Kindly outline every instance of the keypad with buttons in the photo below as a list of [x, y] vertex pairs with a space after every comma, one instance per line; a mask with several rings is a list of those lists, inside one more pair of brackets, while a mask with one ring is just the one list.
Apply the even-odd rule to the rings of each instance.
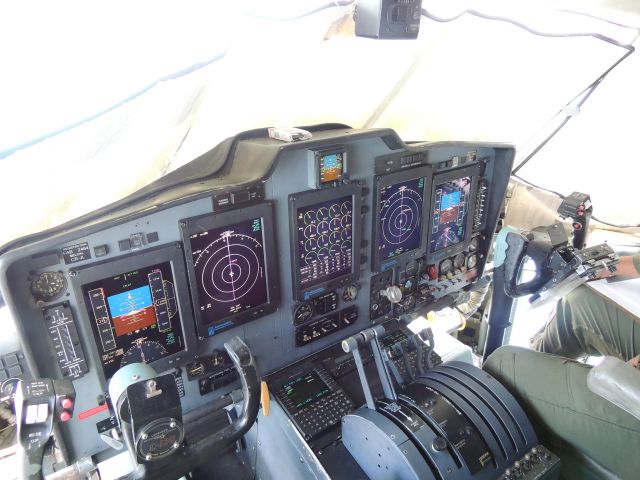
[[311, 439], [340, 422], [343, 416], [352, 411], [354, 407], [352, 401], [326, 370], [320, 368], [312, 369], [328, 387], [328, 392], [299, 408], [287, 395], [282, 388], [278, 389], [278, 397], [294, 422], [306, 439]]

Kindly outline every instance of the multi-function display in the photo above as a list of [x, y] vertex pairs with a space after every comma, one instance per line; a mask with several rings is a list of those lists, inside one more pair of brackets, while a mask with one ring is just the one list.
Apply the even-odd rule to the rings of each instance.
[[284, 384], [282, 388], [287, 397], [291, 400], [294, 406], [299, 409], [313, 403], [331, 392], [325, 383], [314, 370], [302, 376], [300, 376]]
[[265, 266], [265, 251], [263, 235], [264, 226], [262, 218], [254, 218], [244, 221], [194, 233], [189, 238], [197, 291], [197, 307], [200, 311], [201, 322], [213, 328], [215, 332], [234, 326], [229, 317], [267, 303], [269, 299]]
[[379, 193], [379, 221], [377, 225], [378, 253], [379, 260], [383, 261], [413, 250], [420, 248], [421, 242], [423, 208], [425, 184], [425, 177], [411, 180], [404, 181], [381, 187]]
[[472, 177], [466, 176], [461, 178], [436, 184], [434, 191], [434, 203], [430, 244], [430, 251], [435, 252], [463, 241], [465, 237], [469, 206], [469, 202]]
[[82, 289], [89, 313], [105, 376], [108, 380], [121, 366], [136, 362], [149, 363], [184, 349], [184, 342], [179, 311], [176, 298], [171, 263], [165, 262], [110, 277], [83, 285]]
[[353, 215], [352, 196], [346, 196], [341, 198], [325, 201], [296, 209], [298, 253], [297, 264], [301, 288], [305, 288], [352, 273], [353, 253]]

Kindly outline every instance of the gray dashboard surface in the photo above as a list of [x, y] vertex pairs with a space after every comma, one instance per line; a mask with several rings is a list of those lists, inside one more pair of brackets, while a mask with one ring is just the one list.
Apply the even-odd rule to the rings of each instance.
[[[17, 323], [16, 327], [24, 345], [25, 357], [34, 376], [60, 378], [62, 374], [43, 316], [43, 308], [64, 304], [71, 310], [89, 372], [73, 381], [77, 393], [76, 416], [60, 428], [70, 459], [109, 451], [99, 437], [95, 424], [110, 417], [106, 410], [93, 414], [107, 388], [98, 341], [92, 324], [95, 320], [82, 292], [83, 278], [91, 271], [91, 281], [164, 261], [167, 257], [155, 258], [153, 253], [175, 248], [179, 253], [171, 257], [177, 302], [186, 349], [151, 364], [158, 370], [173, 371], [184, 383], [183, 412], [189, 412], [226, 393], [237, 386], [234, 382], [201, 396], [197, 379], [190, 381], [184, 368], [196, 358], [207, 356], [233, 336], [240, 336], [252, 350], [261, 374], [267, 374], [306, 357], [370, 325], [372, 280], [379, 272], [372, 272], [373, 217], [376, 212], [374, 182], [382, 164], [375, 159], [390, 158], [400, 167], [400, 159], [409, 156], [419, 163], [406, 165], [408, 169], [429, 165], [434, 175], [444, 175], [459, 168], [483, 163], [483, 174], [488, 186], [483, 224], [472, 233], [481, 239], [481, 251], [487, 252], [506, 188], [515, 150], [509, 145], [448, 142], [405, 144], [391, 129], [357, 131], [340, 124], [312, 127], [313, 140], [288, 144], [269, 139], [265, 130], [255, 130], [227, 140], [207, 154], [130, 197], [54, 229], [15, 241], [0, 249], [0, 290]], [[270, 201], [275, 221], [268, 226], [276, 241], [266, 253], [278, 267], [268, 273], [278, 286], [272, 309], [238, 325], [208, 336], [196, 333], [194, 312], [201, 308], [186, 272], [191, 260], [185, 252], [181, 221], [194, 217], [231, 211], [242, 217], [244, 208]], [[300, 305], [295, 294], [300, 285], [293, 285], [295, 230], [292, 226], [291, 195], [313, 190], [334, 192], [337, 198], [348, 189], [362, 204], [352, 218], [359, 242], [353, 248], [353, 271], [347, 285], [356, 285], [357, 299], [344, 300], [342, 284], [331, 284], [322, 293], [336, 292], [336, 312], [355, 306], [358, 313], [356, 321], [300, 347], [293, 319], [296, 307]], [[431, 290], [431, 298], [456, 300], [458, 293], [473, 286], [474, 279], [481, 274], [483, 263], [452, 280], [439, 277], [429, 280], [425, 269], [442, 261], [444, 254], [419, 251], [416, 256], [388, 269], [396, 284], [409, 261], [416, 260]], [[347, 183], [336, 183], [321, 189], [313, 188], [311, 170], [315, 161], [315, 152], [340, 147], [347, 151]], [[68, 283], [61, 296], [47, 301], [33, 296], [31, 282], [42, 272], [60, 272]], [[467, 257], [471, 231], [449, 257], [462, 251]], [[425, 194], [424, 209], [431, 209], [431, 190]], [[382, 321], [392, 317], [392, 313], [373, 320]], [[230, 203], [218, 204], [220, 198], [228, 198]], [[428, 235], [427, 225], [423, 225], [422, 235]]]

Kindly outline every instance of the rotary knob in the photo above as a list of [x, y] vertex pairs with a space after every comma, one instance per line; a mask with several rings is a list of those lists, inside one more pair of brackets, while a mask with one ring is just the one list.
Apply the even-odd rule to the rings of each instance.
[[392, 303], [399, 303], [402, 299], [402, 292], [398, 286], [392, 285], [383, 290], [380, 290], [379, 294], [384, 297], [385, 297]]

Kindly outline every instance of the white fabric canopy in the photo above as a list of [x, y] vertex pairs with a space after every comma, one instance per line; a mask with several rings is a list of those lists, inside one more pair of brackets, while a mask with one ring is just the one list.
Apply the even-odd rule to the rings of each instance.
[[[326, 122], [348, 123], [354, 127], [392, 127], [406, 140], [479, 140], [512, 142], [524, 152], [536, 135], [562, 107], [625, 53], [624, 49], [591, 37], [553, 38], [539, 37], [511, 24], [467, 15], [443, 24], [424, 18], [416, 41], [380, 41], [354, 37], [346, 19], [351, 10], [348, 2], [297, 1], [263, 2], [170, 2], [112, 2], [98, 6], [84, 2], [0, 5], [2, 85], [0, 92], [0, 197], [3, 226], [0, 244], [22, 235], [53, 226], [118, 199], [215, 146], [220, 140], [247, 129], [277, 125], [305, 125]], [[566, 194], [576, 189], [592, 194], [598, 215], [617, 222], [639, 222], [637, 209], [630, 208], [634, 187], [614, 186], [616, 174], [637, 178], [632, 115], [640, 100], [635, 90], [640, 62], [634, 54], [612, 73], [570, 124], [519, 173], [527, 179]], [[627, 44], [638, 32], [586, 17], [553, 10], [539, 2], [517, 2], [515, 11], [504, 9], [515, 2], [472, 2], [476, 10], [511, 17], [543, 32], [599, 32]], [[452, 17], [464, 9], [462, 2], [424, 1], [423, 6], [438, 17]], [[627, 12], [608, 10], [631, 23], [635, 17]], [[330, 7], [295, 19], [322, 6]]]

